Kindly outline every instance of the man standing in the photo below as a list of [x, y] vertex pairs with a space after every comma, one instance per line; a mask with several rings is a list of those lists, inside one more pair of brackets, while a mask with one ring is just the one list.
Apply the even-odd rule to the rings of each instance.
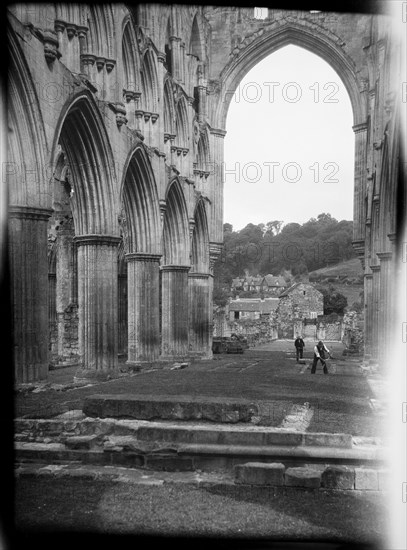
[[304, 340], [298, 335], [294, 343], [296, 350], [296, 358], [297, 362], [299, 362], [299, 358], [303, 359], [303, 350], [305, 346]]
[[325, 351], [330, 357], [330, 353], [322, 341], [319, 341], [317, 345], [314, 348], [314, 357], [312, 366], [311, 370], [311, 374], [315, 373], [318, 360], [320, 360], [323, 367], [323, 370], [324, 374], [328, 374], [327, 365], [326, 366], [325, 355]]

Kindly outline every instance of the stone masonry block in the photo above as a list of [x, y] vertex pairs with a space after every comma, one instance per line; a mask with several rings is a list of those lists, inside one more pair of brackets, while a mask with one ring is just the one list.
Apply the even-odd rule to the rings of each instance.
[[285, 485], [289, 487], [320, 488], [321, 482], [321, 472], [307, 468], [299, 467], [292, 468], [288, 468], [285, 473]]
[[376, 470], [360, 468], [356, 468], [355, 471], [355, 490], [378, 490], [378, 473]]
[[280, 463], [254, 463], [239, 464], [235, 466], [235, 483], [242, 484], [276, 486], [280, 486], [284, 485], [284, 476], [285, 466]]
[[355, 477], [355, 472], [354, 468], [345, 466], [329, 466], [323, 471], [322, 476], [322, 486], [326, 488], [333, 489], [351, 490], [354, 489]]
[[307, 446], [322, 446], [331, 447], [352, 448], [352, 437], [350, 434], [346, 434], [316, 433], [304, 433], [304, 444]]

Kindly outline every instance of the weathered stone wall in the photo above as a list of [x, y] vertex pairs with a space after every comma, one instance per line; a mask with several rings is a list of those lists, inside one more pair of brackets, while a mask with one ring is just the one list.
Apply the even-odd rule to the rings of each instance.
[[246, 319], [230, 321], [228, 323], [231, 335], [233, 333], [243, 336], [247, 339], [249, 347], [253, 347], [259, 344], [269, 342], [278, 338], [278, 333], [277, 328], [269, 315], [263, 315], [258, 319]]
[[345, 313], [343, 320], [342, 331], [341, 338], [346, 347], [355, 346], [360, 349], [362, 348], [364, 341], [364, 331], [363, 314], [353, 311]]

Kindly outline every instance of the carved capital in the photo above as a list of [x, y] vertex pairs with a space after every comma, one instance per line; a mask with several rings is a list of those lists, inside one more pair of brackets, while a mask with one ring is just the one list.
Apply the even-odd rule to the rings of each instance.
[[47, 221], [51, 217], [53, 213], [53, 209], [42, 208], [14, 205], [10, 205], [8, 209], [9, 217], [11, 218], [30, 219], [34, 219], [42, 221]]
[[69, 41], [70, 40], [77, 34], [77, 27], [76, 25], [71, 23], [67, 23], [66, 26], [66, 30]]
[[90, 234], [86, 235], [75, 236], [74, 239], [75, 243], [79, 246], [96, 245], [117, 247], [121, 240], [121, 238], [116, 236], [111, 235], [97, 234]]
[[105, 62], [107, 72], [110, 73], [114, 67], [116, 63], [116, 60], [110, 59], [106, 59]]
[[101, 71], [103, 68], [105, 64], [105, 58], [103, 57], [96, 57], [96, 59], [95, 60], [98, 71]]
[[186, 273], [190, 270], [191, 266], [189, 265], [165, 265], [160, 267], [161, 272], [186, 272]]
[[125, 255], [125, 258], [126, 262], [150, 262], [159, 263], [159, 262], [161, 258], [161, 254], [157, 254], [140, 252], [135, 252], [137, 253], [129, 253]]
[[90, 65], [94, 65], [94, 64], [96, 60], [96, 56], [92, 54], [88, 53], [85, 53], [80, 55], [80, 58], [82, 62], [85, 66]]
[[52, 63], [55, 59], [61, 57], [61, 54], [58, 49], [59, 45], [57, 35], [55, 31], [50, 30], [46, 30], [43, 32], [44, 54], [45, 58], [48, 63]]

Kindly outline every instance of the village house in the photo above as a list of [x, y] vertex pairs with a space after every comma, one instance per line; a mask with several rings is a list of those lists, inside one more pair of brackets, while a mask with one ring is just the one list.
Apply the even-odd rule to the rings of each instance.
[[282, 276], [274, 276], [271, 274], [267, 274], [269, 275], [264, 276], [261, 282], [260, 289], [260, 293], [267, 294], [277, 296], [283, 291], [287, 288], [287, 284], [285, 280]]
[[278, 296], [280, 292], [286, 289], [287, 284], [282, 276], [275, 276], [271, 274], [264, 276], [251, 276], [246, 273], [244, 277], [240, 277], [232, 279], [232, 283], [231, 290], [237, 292], [241, 291], [244, 292], [251, 291], [269, 295], [272, 296]]
[[292, 338], [298, 333], [304, 337], [308, 336], [314, 338], [316, 334], [316, 325], [318, 316], [322, 316], [324, 312], [323, 303], [323, 295], [312, 284], [299, 281], [280, 294], [278, 307], [276, 311], [275, 318], [278, 325], [278, 330], [279, 338]]
[[233, 321], [241, 319], [258, 319], [263, 315], [269, 315], [277, 309], [279, 302], [278, 298], [268, 298], [264, 299], [256, 298], [251, 299], [240, 299], [232, 300], [229, 304], [229, 320]]

